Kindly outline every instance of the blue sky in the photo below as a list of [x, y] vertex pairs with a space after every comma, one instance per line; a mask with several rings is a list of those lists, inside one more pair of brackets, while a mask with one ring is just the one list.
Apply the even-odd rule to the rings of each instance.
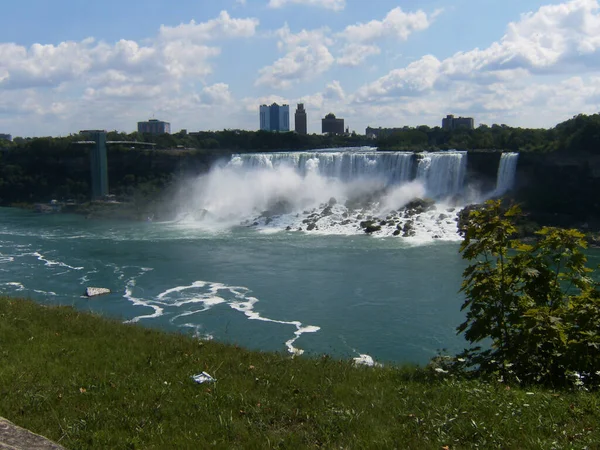
[[258, 129], [258, 106], [262, 103], [305, 103], [309, 118], [309, 132], [320, 132], [320, 118], [330, 111], [345, 119], [350, 129], [363, 133], [366, 126], [439, 125], [444, 114], [474, 116], [476, 123], [504, 123], [516, 126], [549, 127], [578, 113], [594, 113], [600, 111], [600, 3], [596, 0], [547, 1], [529, 0], [423, 0], [192, 0], [144, 0], [86, 2], [79, 0], [22, 0], [3, 5], [3, 25], [0, 29], [0, 131], [21, 136], [66, 135], [88, 127], [132, 132], [138, 121], [153, 117], [172, 122], [172, 130], [249, 129]]

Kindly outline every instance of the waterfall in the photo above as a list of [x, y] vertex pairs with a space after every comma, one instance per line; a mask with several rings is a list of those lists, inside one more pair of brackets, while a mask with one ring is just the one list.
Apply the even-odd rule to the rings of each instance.
[[300, 175], [305, 176], [310, 173], [314, 173], [324, 177], [338, 179], [342, 181], [349, 181], [362, 178], [368, 178], [379, 179], [389, 185], [401, 184], [411, 180], [414, 154], [410, 152], [379, 152], [373, 151], [327, 151], [283, 152], [234, 155], [229, 164], [230, 166], [253, 169], [271, 169], [283, 166], [291, 167]]
[[[415, 154], [410, 152], [379, 152], [374, 150], [316, 151], [260, 153], [234, 155], [228, 165], [248, 169], [273, 169], [284, 166], [289, 167], [302, 176], [312, 173], [328, 178], [334, 178], [345, 182], [360, 179], [372, 179], [380, 181], [388, 186], [404, 184], [415, 179]], [[467, 153], [462, 151], [423, 153], [419, 155], [416, 170], [416, 179], [424, 183], [428, 197], [441, 198], [460, 194], [463, 189], [466, 175]]]
[[434, 198], [446, 197], [458, 194], [463, 190], [466, 172], [467, 156], [467, 152], [450, 152], [423, 153], [418, 163], [417, 170], [417, 179], [422, 180], [425, 184], [427, 195]]
[[502, 153], [497, 173], [497, 179], [496, 188], [494, 194], [496, 196], [500, 196], [511, 190], [514, 184], [519, 153]]

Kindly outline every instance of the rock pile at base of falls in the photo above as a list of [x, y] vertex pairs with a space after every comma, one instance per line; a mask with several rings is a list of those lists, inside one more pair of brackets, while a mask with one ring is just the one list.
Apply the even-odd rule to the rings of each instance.
[[431, 199], [415, 199], [404, 205], [393, 210], [382, 212], [378, 201], [364, 204], [359, 208], [348, 208], [348, 202], [341, 203], [332, 197], [327, 203], [323, 203], [315, 207], [289, 213], [275, 214], [267, 214], [263, 213], [242, 223], [244, 225], [274, 230], [297, 231], [325, 234], [358, 234], [362, 233], [375, 236], [394, 236], [404, 238], [459, 240], [457, 225], [457, 208], [449, 205], [437, 204]]

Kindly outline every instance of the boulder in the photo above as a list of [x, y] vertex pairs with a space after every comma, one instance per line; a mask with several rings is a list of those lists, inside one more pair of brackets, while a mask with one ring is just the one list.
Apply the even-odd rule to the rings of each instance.
[[87, 287], [85, 293], [83, 294], [87, 297], [94, 297], [109, 294], [111, 293], [111, 290], [107, 288], [89, 287]]
[[376, 225], [372, 224], [365, 227], [364, 231], [369, 234], [381, 230], [381, 226], [380, 225]]
[[311, 223], [307, 226], [307, 231], [311, 231], [316, 228], [316, 223], [313, 222]]
[[399, 229], [395, 229], [397, 230], [394, 230], [393, 235], [396, 236], [400, 235], [401, 231]]
[[331, 206], [327, 206], [322, 210], [321, 215], [324, 217], [329, 216], [333, 214]]
[[337, 201], [335, 197], [332, 197], [329, 199], [328, 206], [331, 207], [337, 204]]

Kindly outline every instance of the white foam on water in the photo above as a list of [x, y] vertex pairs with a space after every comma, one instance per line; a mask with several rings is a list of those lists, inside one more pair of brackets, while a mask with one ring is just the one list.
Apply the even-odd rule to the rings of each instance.
[[52, 291], [35, 290], [34, 288], [33, 292], [44, 295], [54, 296], [58, 296], [58, 294]]
[[83, 267], [75, 267], [59, 261], [55, 261], [47, 259], [46, 257], [38, 252], [33, 252], [25, 255], [31, 256], [35, 256], [39, 261], [43, 261], [44, 262], [46, 266], [57, 266], [67, 268], [73, 270], [81, 270], [85, 268]]
[[136, 286], [136, 280], [145, 273], [151, 270], [147, 268], [142, 268], [137, 276], [132, 278], [127, 282], [124, 295], [123, 296], [135, 306], [142, 306], [151, 308], [154, 312], [154, 313], [146, 315], [137, 316], [132, 319], [125, 321], [125, 323], [136, 323], [143, 319], [151, 319], [161, 317], [164, 313], [164, 309], [159, 306], [141, 298], [138, 298], [133, 295], [133, 291]]
[[24, 291], [25, 289], [24, 285], [22, 283], [18, 282], [7, 282], [2, 284], [2, 285], [17, 288], [16, 290], [17, 292]]
[[[285, 342], [286, 347], [291, 354], [298, 355], [302, 354], [303, 350], [293, 346], [303, 333], [313, 333], [319, 331], [320, 327], [303, 324], [299, 321], [286, 321], [273, 319], [263, 316], [254, 309], [259, 301], [256, 297], [250, 296], [250, 289], [239, 286], [231, 286], [221, 283], [205, 281], [196, 281], [189, 285], [176, 286], [160, 293], [152, 299], [141, 299], [133, 296], [133, 290], [136, 285], [137, 276], [128, 282], [125, 297], [137, 306], [146, 306], [154, 309], [154, 314], [137, 316], [127, 322], [137, 322], [143, 319], [157, 318], [165, 314], [165, 310], [184, 308], [190, 308], [196, 303], [201, 309], [188, 309], [173, 316], [170, 320], [173, 324], [179, 319], [202, 313], [225, 303], [229, 308], [242, 313], [250, 320], [294, 326], [295, 330], [292, 337]], [[212, 338], [212, 336], [202, 332], [202, 324], [187, 322], [176, 326], [193, 328], [196, 334], [205, 338]]]
[[0, 264], [5, 263], [14, 262], [14, 257], [12, 256], [5, 256], [0, 254]]

